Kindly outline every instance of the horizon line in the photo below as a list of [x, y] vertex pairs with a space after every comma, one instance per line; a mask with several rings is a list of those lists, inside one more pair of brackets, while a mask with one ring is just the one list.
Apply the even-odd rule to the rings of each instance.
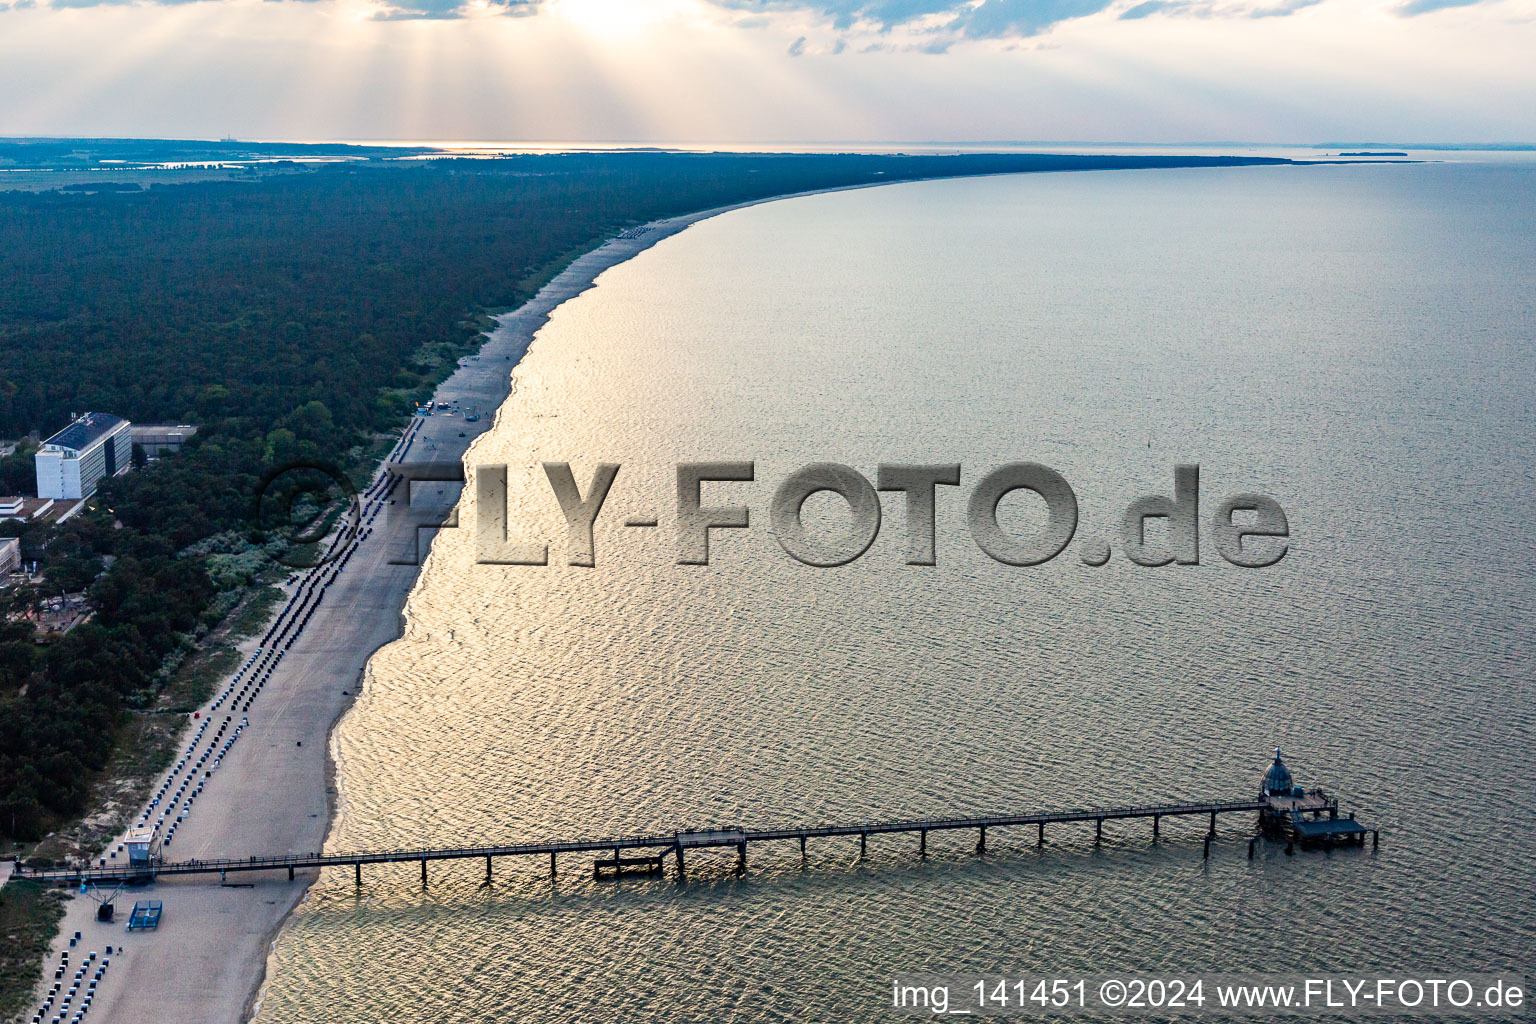
[[1017, 140], [997, 139], [965, 140], [913, 139], [816, 140], [812, 139], [714, 140], [669, 140], [435, 139], [347, 137], [223, 137], [150, 135], [3, 134], [0, 142], [193, 142], [217, 144], [369, 146], [395, 148], [524, 148], [560, 150], [606, 149], [643, 149], [679, 151], [708, 147], [729, 148], [787, 146], [804, 147], [918, 146], [931, 147], [1012, 147], [1073, 146], [1135, 148], [1183, 147], [1192, 148], [1240, 147], [1274, 149], [1331, 149], [1345, 147], [1438, 150], [1473, 150], [1496, 151], [1536, 149], [1536, 142], [1502, 141], [1424, 141], [1412, 142], [1368, 141], [1270, 142], [1239, 140], [1126, 141], [1122, 140]]

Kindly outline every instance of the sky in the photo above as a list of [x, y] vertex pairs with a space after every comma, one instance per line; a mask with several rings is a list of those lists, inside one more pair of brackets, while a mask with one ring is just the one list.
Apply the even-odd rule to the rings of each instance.
[[470, 140], [567, 143], [1150, 142], [1536, 142], [1536, 0], [0, 0], [0, 135], [341, 140]]

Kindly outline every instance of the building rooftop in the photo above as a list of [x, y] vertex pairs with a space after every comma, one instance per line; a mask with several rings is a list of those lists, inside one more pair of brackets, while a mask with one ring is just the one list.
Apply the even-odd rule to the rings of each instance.
[[1338, 818], [1336, 819], [1300, 819], [1294, 822], [1292, 826], [1298, 837], [1303, 839], [1344, 837], [1361, 835], [1369, 830], [1352, 818]]
[[79, 451], [89, 447], [93, 443], [128, 421], [108, 413], [87, 412], [63, 429], [48, 439], [45, 444]]
[[13, 519], [28, 521], [46, 516], [55, 506], [55, 499], [39, 498], [19, 496], [0, 497], [0, 520]]

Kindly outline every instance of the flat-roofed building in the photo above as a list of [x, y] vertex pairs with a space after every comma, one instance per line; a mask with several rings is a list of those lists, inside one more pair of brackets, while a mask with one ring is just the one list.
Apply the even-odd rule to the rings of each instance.
[[20, 496], [0, 497], [0, 522], [7, 520], [16, 520], [25, 522], [46, 517], [56, 506], [55, 500], [51, 499]]
[[35, 455], [38, 495], [42, 498], [77, 500], [93, 495], [101, 479], [126, 471], [131, 465], [131, 441], [129, 421], [107, 413], [87, 412], [45, 442]]
[[197, 426], [184, 424], [132, 424], [129, 429], [132, 441], [143, 449], [148, 459], [154, 459], [167, 452], [174, 453], [179, 451], [186, 440], [197, 432]]

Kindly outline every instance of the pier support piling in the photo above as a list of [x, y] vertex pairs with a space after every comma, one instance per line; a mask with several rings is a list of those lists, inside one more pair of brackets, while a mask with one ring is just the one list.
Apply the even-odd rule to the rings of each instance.
[[288, 868], [288, 878], [291, 882], [295, 877], [295, 869], [291, 864]]
[[927, 856], [926, 845], [927, 830], [923, 828], [920, 832], [920, 857], [925, 860]]
[[1212, 834], [1207, 834], [1204, 838], [1204, 844], [1203, 859], [1209, 859]]
[[802, 865], [806, 862], [806, 836], [802, 835], [799, 840]]
[[361, 861], [354, 863], [355, 873], [355, 884], [360, 887], [362, 879], [361, 874]]
[[551, 851], [549, 855], [550, 861], [550, 873], [549, 877], [553, 880], [556, 876], [556, 855], [554, 851]]
[[985, 855], [986, 830], [985, 826], [979, 827], [979, 834], [976, 849], [977, 855]]
[[1372, 833], [1373, 838], [1372, 843], [1373, 850], [1379, 848], [1379, 830], [1373, 830]]
[[865, 859], [867, 852], [867, 833], [860, 832], [860, 852], [859, 859], [861, 860]]
[[675, 850], [677, 863], [678, 877], [680, 881], [685, 878], [685, 857], [683, 845], [679, 844]]
[[485, 859], [486, 861], [486, 884], [490, 883], [492, 879], [492, 857], [488, 854]]
[[421, 880], [424, 887], [427, 883], [427, 860], [423, 857], [420, 862], [421, 872]]
[[1212, 836], [1216, 836], [1216, 830], [1217, 812], [1213, 811], [1210, 814], [1210, 825], [1208, 834]]
[[1099, 845], [1102, 840], [1102, 831], [1103, 819], [1096, 819], [1095, 840], [1095, 845]]
[[1251, 837], [1248, 844], [1248, 859], [1253, 860], [1255, 856], [1257, 837]]
[[738, 859], [737, 868], [738, 872], [745, 872], [747, 865], [747, 845], [745, 841], [738, 843]]
[[1153, 840], [1155, 844], [1160, 838], [1160, 815], [1153, 815]]
[[1042, 847], [1045, 843], [1045, 825], [1043, 821], [1038, 824], [1037, 847]]

